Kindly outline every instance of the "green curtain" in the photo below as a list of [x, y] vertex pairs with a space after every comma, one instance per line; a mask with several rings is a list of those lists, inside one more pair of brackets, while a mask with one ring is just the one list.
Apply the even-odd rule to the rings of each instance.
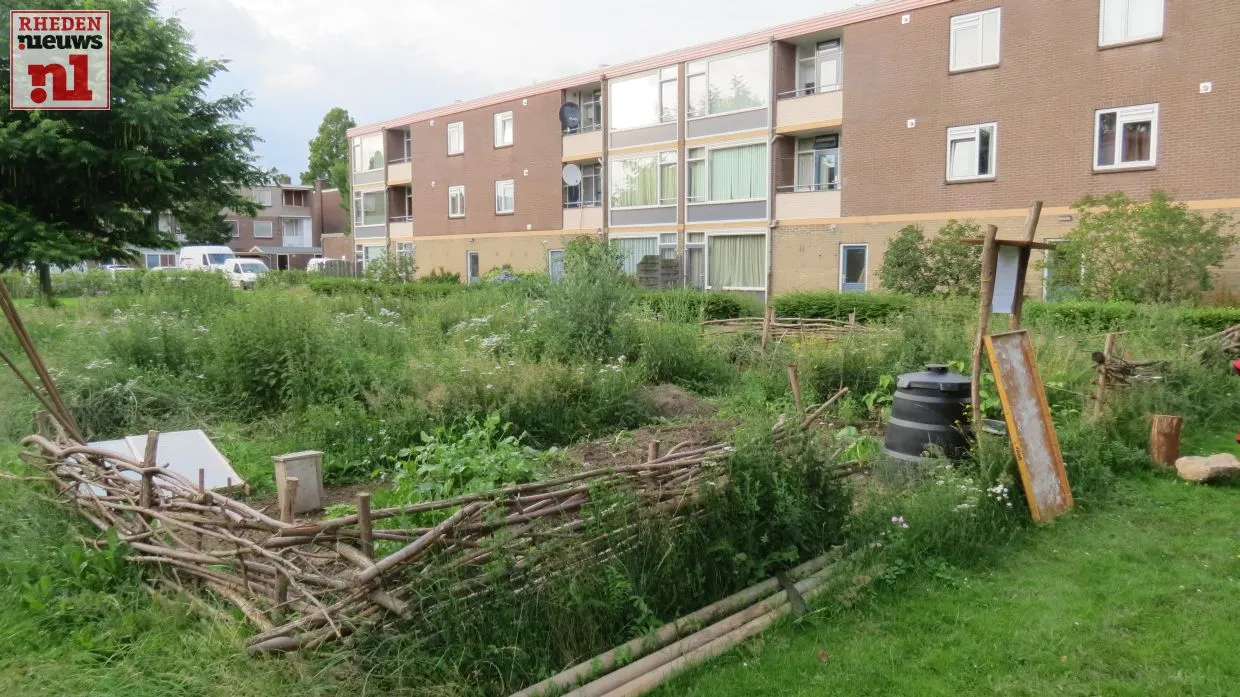
[[712, 290], [720, 290], [734, 288], [765, 288], [765, 238], [761, 235], [719, 235], [708, 238], [709, 271], [707, 280]]
[[766, 144], [755, 144], [740, 147], [716, 149], [708, 153], [708, 165], [710, 169], [710, 193], [709, 200], [713, 202], [745, 199], [762, 198], [766, 197]]
[[658, 237], [641, 238], [617, 238], [611, 240], [611, 245], [621, 253], [622, 269], [627, 273], [635, 276], [637, 272], [637, 265], [645, 256], [659, 256]]
[[689, 163], [689, 190], [686, 194], [689, 201], [706, 201], [706, 165], [704, 161], [695, 161]]
[[612, 205], [616, 208], [657, 205], [659, 191], [657, 161], [655, 156], [626, 160], [620, 160], [611, 162]]
[[668, 203], [675, 204], [677, 200], [677, 165], [675, 162], [660, 164], [660, 203]]

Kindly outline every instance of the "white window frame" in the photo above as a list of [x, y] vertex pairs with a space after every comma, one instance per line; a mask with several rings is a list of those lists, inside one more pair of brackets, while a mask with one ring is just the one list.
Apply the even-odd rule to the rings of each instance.
[[[754, 229], [746, 230], [710, 231], [705, 231], [705, 238], [701, 244], [704, 249], [703, 263], [704, 263], [705, 290], [739, 291], [754, 292], [768, 292], [765, 283], [770, 277], [771, 251], [769, 234], [768, 230]], [[763, 275], [764, 285], [755, 287], [738, 287], [728, 286], [717, 288], [712, 286], [710, 275], [710, 239], [721, 236], [760, 236], [764, 237], [763, 252], [764, 256], [763, 267], [764, 271]], [[685, 247], [694, 246], [700, 243], [687, 243]]]
[[[513, 145], [514, 137], [514, 123], [512, 111], [507, 111], [494, 114], [494, 148], [509, 147]], [[506, 133], [507, 139], [504, 139], [505, 134], [504, 123], [506, 122], [508, 126]]]
[[[507, 215], [515, 213], [515, 183], [513, 179], [495, 180], [495, 213], [498, 215]], [[505, 198], [510, 205], [507, 209], [502, 208], [501, 206]], [[507, 189], [506, 196], [504, 190]]]
[[[387, 199], [387, 195], [384, 190], [368, 189], [354, 189], [353, 194], [353, 206], [351, 211], [353, 215], [353, 223], [354, 227], [377, 227], [385, 224], [388, 220]], [[381, 222], [368, 224], [364, 222], [364, 199], [367, 194], [374, 195], [378, 195], [379, 199], [382, 204], [384, 209]]]
[[463, 121], [455, 121], [447, 124], [447, 154], [451, 156], [463, 154], [465, 149], [464, 130], [464, 125]]
[[607, 244], [610, 249], [612, 240], [631, 239], [641, 239], [654, 240], [657, 248], [660, 241], [660, 235], [669, 233], [651, 232], [634, 232], [622, 233], [611, 233], [607, 235]]
[[[253, 223], [253, 227], [252, 231], [254, 239], [274, 239], [274, 227], [272, 221], [263, 221], [255, 220]], [[259, 225], [265, 225], [267, 230], [266, 234], [259, 234]]]
[[[1002, 37], [1002, 19], [1000, 6], [986, 10], [952, 17], [950, 23], [949, 72], [962, 72], [980, 69], [999, 65], [1001, 59]], [[978, 27], [979, 35], [977, 62], [966, 65], [957, 65], [956, 57], [957, 31], [973, 27]], [[994, 40], [995, 46], [994, 59], [987, 62], [986, 55], [987, 35], [985, 31], [986, 19], [992, 15], [997, 17]]]
[[[385, 159], [383, 134], [381, 133], [371, 133], [354, 137], [352, 144], [353, 160], [353, 173], [363, 173], [381, 170], [384, 168]], [[373, 139], [378, 141], [379, 145], [379, 166], [372, 168], [366, 168], [363, 159], [364, 150], [363, 141]]]
[[[794, 175], [793, 192], [840, 191], [842, 180], [840, 134], [822, 134], [822, 136], [817, 135], [803, 136], [795, 138]], [[825, 152], [835, 150], [835, 179], [822, 185], [800, 181], [801, 173], [800, 162], [802, 155], [810, 155], [812, 164], [816, 152]], [[817, 149], [813, 144], [820, 137], [833, 135], [836, 139], [836, 147]], [[801, 146], [806, 142], [810, 143], [807, 149]]]
[[[738, 203], [762, 201], [766, 201], [770, 194], [770, 146], [764, 138], [751, 140], [692, 146], [686, 146], [685, 180], [684, 185], [686, 205], [705, 205], [723, 203]], [[710, 183], [710, 159], [712, 151], [749, 146], [766, 144], [765, 169], [765, 180], [768, 191], [766, 196], [755, 197], [744, 199], [731, 199], [713, 200], [709, 199]], [[704, 163], [705, 177], [706, 198], [702, 200], [689, 201], [689, 151], [704, 147], [705, 151], [704, 158], [691, 160], [695, 162], [700, 161]]]
[[865, 288], [862, 292], [870, 292], [869, 279], [869, 243], [840, 243], [839, 248], [839, 270], [837, 291], [844, 292], [843, 287], [845, 283], [845, 250], [848, 248], [864, 248], [865, 252], [865, 266], [863, 274], [863, 281]]
[[254, 192], [254, 199], [261, 207], [273, 207], [273, 199], [271, 189], [256, 189]]
[[[1157, 163], [1159, 131], [1160, 103], [1147, 104], [1095, 110], [1094, 119], [1095, 126], [1091, 154], [1092, 170], [1101, 172], [1154, 167]], [[1130, 162], [1121, 162], [1123, 148], [1122, 133], [1124, 125], [1128, 123], [1138, 123], [1150, 120], [1151, 126], [1150, 159]], [[1101, 132], [1101, 119], [1103, 114], [1116, 113], [1116, 126], [1114, 160], [1111, 165], [1098, 165], [1098, 151]]]
[[[551, 277], [552, 261], [552, 255], [558, 254], [559, 256], [561, 267], [563, 267], [564, 261], [564, 251], [561, 247], [560, 249], [549, 249], [547, 252], [547, 269], [549, 278], [551, 282], [557, 282], [563, 279], [563, 274], [559, 279]], [[566, 271], [562, 269], [562, 274]]]
[[235, 239], [240, 237], [239, 220], [223, 220], [224, 224], [230, 227], [229, 237]]
[[[1128, 35], [1129, 18], [1134, 0], [1099, 0], [1099, 48], [1119, 46], [1162, 38], [1165, 27], [1165, 16], [1166, 12], [1164, 0], [1158, 0], [1158, 27], [1156, 32], [1138, 35]], [[1105, 35], [1107, 9], [1113, 12], [1121, 13], [1125, 30], [1123, 38], [1107, 41]]]
[[[715, 55], [693, 61], [686, 64], [685, 86], [683, 92], [685, 107], [686, 121], [770, 108], [770, 82], [771, 78], [769, 71], [772, 61], [772, 57], [768, 47], [764, 45], [756, 49], [752, 47]], [[766, 53], [767, 61], [767, 83], [761, 92], [766, 100], [765, 104], [757, 106], [718, 112], [711, 112], [709, 99], [710, 81], [710, 67], [713, 61], [750, 54]], [[697, 76], [702, 76], [705, 82], [707, 93], [707, 99], [704, 112], [698, 115], [690, 115], [689, 109], [692, 103], [690, 99], [689, 90], [691, 78]]]
[[[448, 218], [465, 218], [465, 185], [448, 186]], [[453, 199], [459, 195], [460, 204], [458, 213], [453, 213]]]
[[[675, 109], [677, 117], [665, 120], [663, 114], [665, 106], [663, 102], [663, 83], [678, 81], [678, 68], [674, 65], [662, 68], [625, 76], [608, 81], [607, 103], [604, 107], [609, 110], [608, 116], [610, 121], [614, 121], [614, 115], [610, 111], [616, 101], [613, 90], [613, 86], [632, 81], [654, 78], [657, 113], [654, 121], [635, 126], [619, 128], [609, 126], [609, 132], [619, 132], [643, 129], [668, 124], [678, 124], [679, 103]], [[674, 92], [680, 100], [679, 87]]]
[[[661, 259], [667, 259], [668, 257], [664, 256], [665, 252], [669, 249], [673, 252], [671, 258], [674, 259], [677, 255], [679, 245], [677, 232], [669, 232], [667, 233], [659, 233], [659, 238], [658, 245]], [[671, 241], [666, 240], [670, 235]]]
[[[946, 157], [946, 179], [950, 182], [970, 182], [995, 180], [997, 173], [997, 157], [998, 143], [997, 122], [986, 123], [949, 128], [947, 134]], [[986, 174], [977, 174], [966, 176], [953, 176], [951, 168], [952, 161], [951, 152], [953, 142], [967, 140], [970, 136], [977, 141], [980, 150], [980, 131], [986, 128], [991, 129], [989, 160], [990, 173]]]
[[411, 266], [415, 263], [415, 243], [405, 241], [403, 242], [395, 242], [394, 247], [395, 257], [398, 262], [403, 257], [408, 259]]
[[[478, 283], [482, 281], [483, 272], [481, 271], [480, 252], [475, 250], [467, 250], [466, 255], [465, 280], [467, 284]], [[471, 276], [471, 259], [478, 259], [477, 265], [478, 271], [476, 276]]]
[[[673, 200], [669, 203], [664, 203], [662, 198], [663, 170], [663, 164], [675, 164], [679, 170], [678, 154], [677, 150], [662, 150], [655, 152], [649, 152], [609, 158], [608, 163], [628, 161], [650, 157], [654, 158], [656, 173], [656, 193], [658, 197], [656, 204], [633, 206], [617, 206], [611, 203], [611, 193], [610, 188], [604, 192], [610, 209], [615, 210], [635, 210], [653, 208], [664, 208], [677, 205], [677, 200]], [[664, 156], [672, 156], [672, 162], [664, 162]], [[613, 183], [609, 175], [607, 182], [609, 188]], [[678, 200], [680, 194], [679, 189], [676, 194]]]

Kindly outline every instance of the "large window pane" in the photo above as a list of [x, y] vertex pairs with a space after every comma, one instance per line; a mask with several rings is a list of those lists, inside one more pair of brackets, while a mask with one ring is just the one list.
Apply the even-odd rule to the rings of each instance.
[[719, 113], [767, 105], [768, 100], [769, 82], [769, 61], [767, 52], [764, 48], [754, 52], [710, 60], [708, 68], [708, 104], [710, 113]]
[[641, 206], [652, 206], [658, 204], [658, 180], [657, 157], [652, 155], [644, 157], [622, 160], [614, 160], [610, 163], [612, 192], [611, 197], [612, 205], [617, 208]]
[[356, 138], [354, 148], [354, 172], [363, 172], [382, 168], [384, 164], [383, 147], [383, 139], [382, 134], [371, 134]]
[[762, 198], [766, 196], [766, 144], [759, 143], [740, 147], [715, 149], [709, 152], [710, 201], [723, 201]]
[[657, 124], [660, 118], [660, 90], [658, 73], [609, 83], [610, 97], [610, 128], [614, 130], [633, 128]]
[[719, 235], [708, 238], [708, 249], [709, 271], [707, 280], [711, 288], [716, 290], [729, 289], [760, 289], [765, 287], [765, 238], [761, 235]]
[[617, 238], [611, 240], [611, 245], [620, 252], [622, 269], [627, 273], [635, 276], [637, 272], [637, 266], [647, 256], [659, 257], [658, 237], [643, 237], [641, 238]]

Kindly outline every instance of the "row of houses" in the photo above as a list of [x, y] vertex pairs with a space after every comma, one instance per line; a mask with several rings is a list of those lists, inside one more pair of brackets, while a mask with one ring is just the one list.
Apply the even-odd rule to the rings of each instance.
[[[366, 264], [389, 253], [412, 257], [421, 274], [441, 267], [473, 280], [492, 267], [557, 270], [566, 240], [584, 234], [605, 236], [623, 255], [625, 268], [649, 282], [766, 294], [803, 289], [871, 290], [888, 241], [905, 225], [917, 224], [932, 232], [951, 219], [970, 219], [1015, 235], [1031, 200], [1045, 201], [1039, 239], [1058, 239], [1076, 224], [1070, 204], [1084, 195], [1121, 191], [1139, 199], [1160, 188], [1202, 211], [1240, 209], [1240, 180], [1234, 174], [1237, 136], [1232, 122], [1240, 107], [1240, 7], [1232, 0], [888, 0], [350, 129], [351, 235], [323, 235], [322, 254]], [[292, 189], [272, 192], [284, 205], [268, 225], [239, 223], [237, 246], [274, 252], [277, 266], [299, 264], [302, 223], [289, 223]], [[1240, 283], [1240, 266], [1224, 269], [1224, 282]], [[1026, 285], [1041, 288], [1040, 271]]]

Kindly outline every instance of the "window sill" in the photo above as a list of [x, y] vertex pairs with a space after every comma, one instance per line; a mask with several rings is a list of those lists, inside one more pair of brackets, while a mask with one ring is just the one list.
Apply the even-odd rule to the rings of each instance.
[[453, 157], [462, 156], [464, 155], [464, 151], [460, 151], [462, 152], [450, 152], [446, 155], [449, 157]]
[[512, 148], [513, 144], [511, 143], [507, 143], [509, 144], [502, 144], [494, 145], [494, 149], [501, 149]]
[[992, 64], [988, 64], [963, 68], [949, 69], [949, 75], [961, 74], [996, 69], [1000, 67], [1002, 63], [994, 63]]
[[1162, 41], [1163, 35], [1144, 37], [1124, 40], [1110, 43], [1099, 43], [1098, 48], [1100, 51], [1142, 44]]
[[995, 176], [987, 176], [983, 177], [978, 177], [954, 179], [945, 179], [945, 184], [948, 185], [965, 184], [994, 182], [998, 178]]
[[1131, 165], [1121, 165], [1102, 167], [1094, 167], [1092, 173], [1096, 175], [1120, 172], [1147, 171], [1157, 169], [1156, 163], [1135, 163]]
[[756, 111], [769, 108], [767, 105], [749, 107], [716, 113], [709, 113], [698, 116], [686, 116], [686, 121], [694, 121], [741, 113]]
[[515, 211], [500, 212], [498, 211], [494, 214], [497, 216], [511, 216], [515, 215]]
[[448, 219], [452, 220], [457, 219], [462, 219], [466, 217], [463, 215], [447, 215]]

